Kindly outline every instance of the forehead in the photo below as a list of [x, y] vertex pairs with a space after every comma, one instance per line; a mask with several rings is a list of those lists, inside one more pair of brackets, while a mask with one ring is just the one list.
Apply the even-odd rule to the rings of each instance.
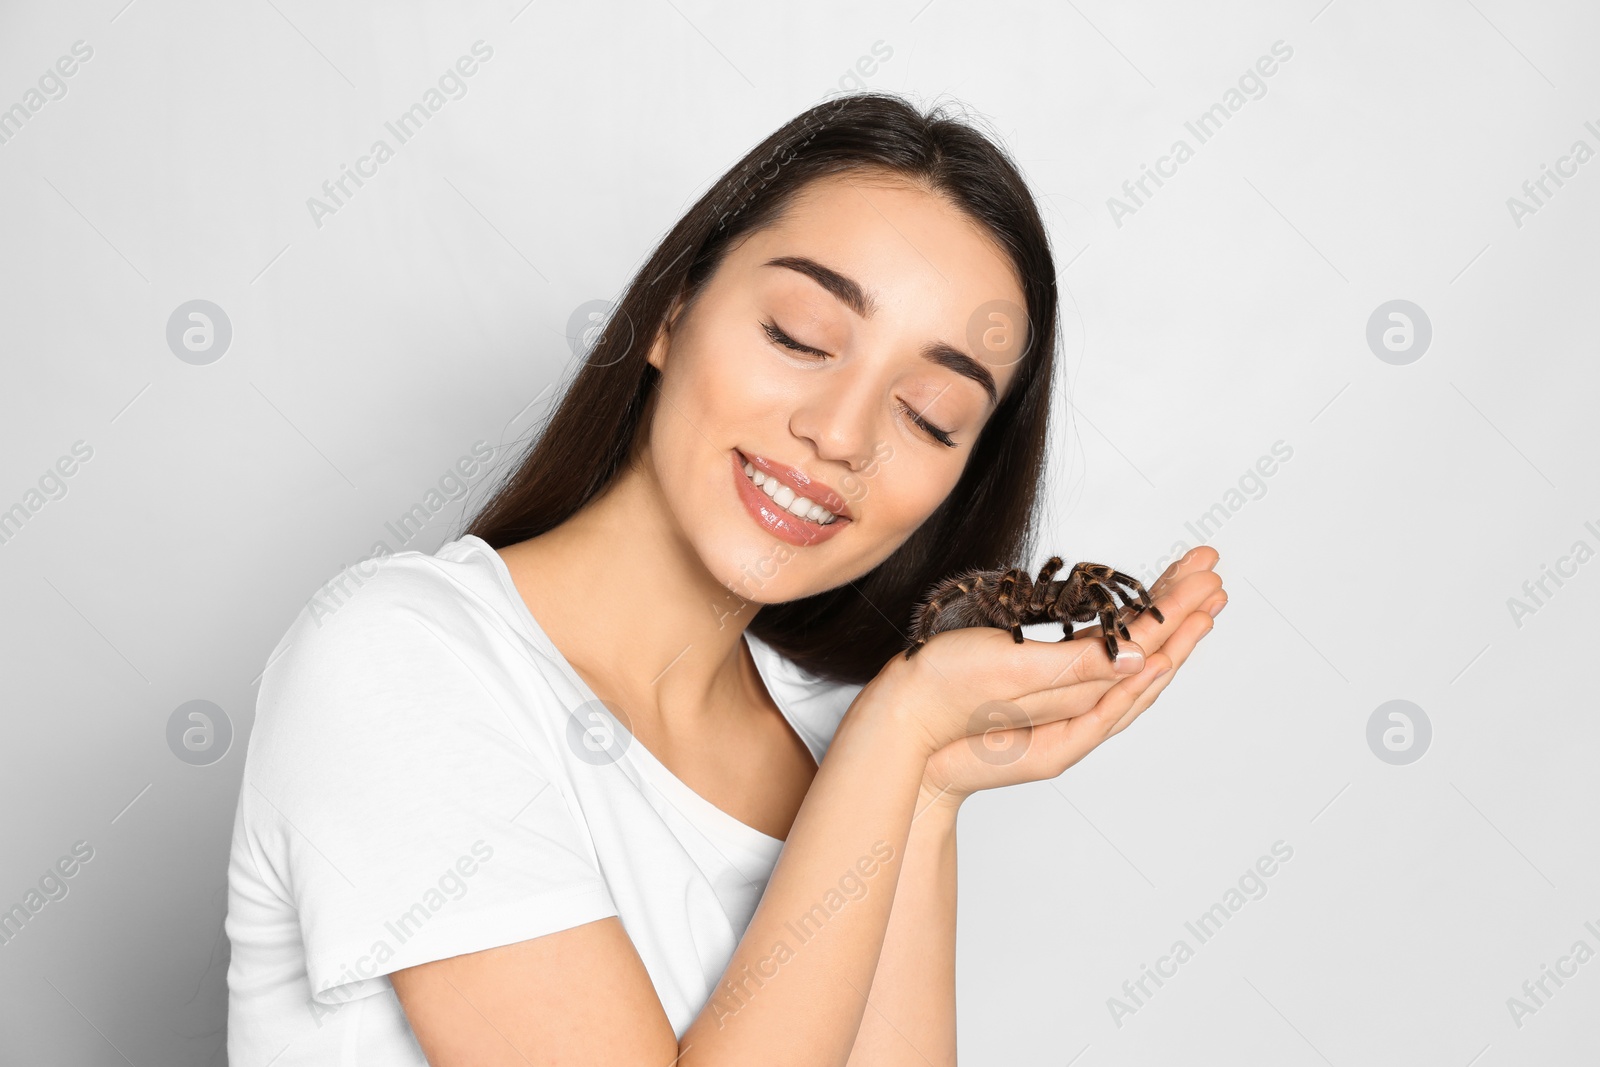
[[942, 340], [989, 364], [1003, 396], [1026, 340], [1025, 298], [1009, 255], [983, 226], [942, 195], [898, 176], [877, 172], [855, 172], [813, 180], [796, 195], [779, 221], [749, 236], [737, 253], [756, 282], [833, 304], [825, 290], [796, 270], [766, 265], [772, 258], [798, 256], [818, 262], [858, 283], [871, 304], [870, 321], [904, 334], [909, 343]]

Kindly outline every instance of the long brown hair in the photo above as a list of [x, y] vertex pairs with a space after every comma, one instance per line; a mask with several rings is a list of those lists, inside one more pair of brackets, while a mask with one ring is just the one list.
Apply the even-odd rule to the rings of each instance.
[[911, 612], [929, 585], [960, 570], [1028, 565], [1044, 467], [1057, 335], [1057, 288], [1052, 250], [1032, 195], [1006, 151], [972, 125], [947, 115], [943, 104], [924, 114], [897, 95], [874, 91], [840, 96], [804, 111], [761, 142], [720, 178], [673, 227], [631, 281], [598, 338], [522, 457], [466, 529], [497, 549], [541, 534], [564, 522], [604, 489], [630, 459], [660, 374], [645, 356], [676, 303], [691, 307], [735, 239], [775, 222], [801, 189], [813, 179], [842, 173], [890, 171], [943, 195], [981, 225], [1010, 256], [1026, 299], [1027, 341], [1015, 376], [970, 453], [962, 477], [943, 502], [897, 550], [866, 575], [796, 601], [763, 605], [749, 622], [750, 631], [819, 679], [865, 684], [905, 645]]

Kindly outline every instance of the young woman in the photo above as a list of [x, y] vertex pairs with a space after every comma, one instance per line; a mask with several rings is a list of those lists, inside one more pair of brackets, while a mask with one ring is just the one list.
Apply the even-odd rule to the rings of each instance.
[[229, 1056], [234, 1067], [367, 1063], [486, 1067], [498, 1064], [953, 1064], [957, 810], [971, 792], [1059, 774], [1150, 706], [1226, 603], [1211, 548], [1197, 548], [1151, 589], [1166, 621], [1140, 615], [1113, 663], [1094, 624], [1072, 640], [1015, 642], [1002, 628], [949, 630], [905, 658], [910, 613], [930, 584], [965, 569], [1028, 565], [1051, 406], [1057, 306], [1053, 258], [1031, 194], [1004, 152], [968, 124], [873, 92], [826, 101], [786, 124], [725, 174], [672, 229], [634, 280], [530, 451], [463, 535], [431, 554], [404, 551], [355, 570], [336, 611], [305, 609], [268, 661], [247, 756], [230, 865]]

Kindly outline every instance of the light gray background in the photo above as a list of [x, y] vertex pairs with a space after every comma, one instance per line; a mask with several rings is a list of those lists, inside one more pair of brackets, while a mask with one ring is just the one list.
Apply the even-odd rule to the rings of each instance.
[[[963, 1063], [1556, 1065], [1596, 1046], [1600, 961], [1590, 960], [1519, 1024], [1506, 1002], [1581, 939], [1600, 951], [1600, 867], [1594, 852], [1599, 728], [1587, 676], [1600, 601], [1600, 563], [1587, 562], [1535, 604], [1522, 589], [1581, 541], [1599, 548], [1593, 313], [1600, 160], [1590, 160], [1519, 224], [1506, 201], [1600, 127], [1596, 8], [1556, 2], [905, 3], [366, 4], [102, 0], [0, 7], [0, 109], [18, 103], [78, 40], [94, 53], [0, 148], [4, 373], [0, 506], [29, 512], [0, 550], [5, 718], [0, 906], [10, 908], [79, 840], [95, 855], [0, 953], [0, 1061], [181, 1066], [222, 1062], [227, 944], [221, 933], [228, 838], [259, 672], [290, 619], [319, 584], [376, 547], [431, 549], [455, 535], [495, 468], [404, 542], [386, 524], [420, 503], [480, 440], [502, 461], [543, 416], [572, 362], [567, 321], [588, 300], [613, 300], [664, 230], [744, 150], [829, 92], [879, 42], [893, 52], [862, 84], [966, 104], [1006, 140], [1044, 204], [1061, 272], [1064, 343], [1046, 551], [1116, 563], [1152, 579], [1178, 543], [1215, 545], [1233, 602], [1180, 678], [1141, 721], [1057, 780], [976, 795], [961, 817], [959, 1029]], [[320, 228], [305, 204], [480, 39], [494, 56]], [[198, 698], [223, 708], [235, 738], [209, 766], [180, 762], [166, 741], [173, 709]], [[168, 317], [195, 298], [223, 308], [233, 340], [209, 366], [180, 361], [166, 343]], [[1394, 698], [1423, 708], [1433, 735], [1421, 760], [1392, 766], [1368, 747], [1368, 718]], [[1419, 360], [1394, 366], [1368, 347], [1368, 317], [1397, 298], [1424, 309], [1433, 339]], [[1281, 39], [1294, 54], [1204, 145], [1185, 129]], [[1279, 840], [1294, 853], [1206, 944], [1185, 930]], [[1106, 203], [1182, 137], [1195, 155], [1118, 226]], [[1119, 1025], [1108, 1001], [1182, 937], [1195, 955]], [[94, 451], [58, 487], [45, 476], [80, 440]], [[1250, 474], [1279, 440], [1293, 453], [1262, 479]]]

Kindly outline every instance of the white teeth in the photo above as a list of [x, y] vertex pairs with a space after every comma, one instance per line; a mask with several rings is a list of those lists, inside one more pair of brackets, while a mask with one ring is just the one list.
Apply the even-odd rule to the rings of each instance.
[[744, 473], [776, 504], [794, 515], [822, 525], [827, 525], [834, 521], [836, 516], [816, 502], [798, 495], [791, 489], [757, 469], [747, 461], [743, 466]]

